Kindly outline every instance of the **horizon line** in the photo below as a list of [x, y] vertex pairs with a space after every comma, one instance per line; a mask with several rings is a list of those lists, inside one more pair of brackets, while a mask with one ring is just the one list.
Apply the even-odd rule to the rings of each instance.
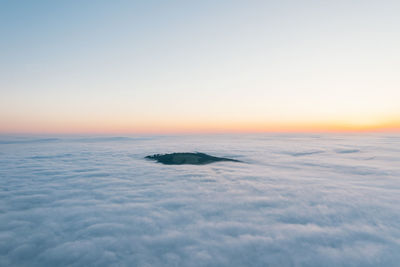
[[69, 132], [55, 131], [38, 131], [30, 132], [26, 131], [16, 132], [0, 132], [0, 136], [36, 136], [45, 135], [49, 136], [54, 135], [54, 136], [65, 135], [71, 136], [88, 135], [120, 136], [121, 135], [167, 135], [201, 135], [240, 134], [400, 134], [400, 129], [376, 129], [372, 130], [309, 130], [287, 131], [218, 131], [80, 131]]

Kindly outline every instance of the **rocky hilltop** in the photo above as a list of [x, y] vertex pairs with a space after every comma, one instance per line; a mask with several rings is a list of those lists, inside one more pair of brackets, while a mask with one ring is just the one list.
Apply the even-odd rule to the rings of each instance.
[[184, 164], [201, 165], [217, 162], [226, 161], [237, 162], [241, 162], [238, 160], [228, 158], [216, 157], [202, 153], [196, 152], [198, 153], [181, 153], [159, 154], [151, 155], [144, 158], [154, 160], [160, 163], [170, 165], [180, 165]]

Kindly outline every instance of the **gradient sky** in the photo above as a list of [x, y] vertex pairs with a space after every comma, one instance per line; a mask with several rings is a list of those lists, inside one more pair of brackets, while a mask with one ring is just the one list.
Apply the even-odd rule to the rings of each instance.
[[134, 133], [157, 132], [336, 131], [400, 130], [400, 1], [332, 1], [96, 1], [0, 1], [0, 133], [102, 133], [125, 132]]

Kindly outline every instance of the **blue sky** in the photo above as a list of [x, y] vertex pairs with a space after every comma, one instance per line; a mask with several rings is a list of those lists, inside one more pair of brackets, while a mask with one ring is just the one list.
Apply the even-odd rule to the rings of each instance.
[[349, 127], [358, 129], [386, 125], [399, 126], [400, 110], [399, 105], [400, 31], [400, 3], [395, 1], [0, 1], [0, 97], [0, 132], [99, 132], [120, 131], [124, 132], [169, 131], [270, 130], [324, 127], [331, 128]]

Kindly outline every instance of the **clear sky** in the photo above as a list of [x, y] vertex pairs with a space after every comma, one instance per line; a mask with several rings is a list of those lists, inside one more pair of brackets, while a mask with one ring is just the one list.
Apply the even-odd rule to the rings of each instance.
[[0, 0], [0, 133], [120, 133], [298, 131], [400, 131], [400, 1], [337, 0], [333, 1], [142, 1], [32, 1]]

